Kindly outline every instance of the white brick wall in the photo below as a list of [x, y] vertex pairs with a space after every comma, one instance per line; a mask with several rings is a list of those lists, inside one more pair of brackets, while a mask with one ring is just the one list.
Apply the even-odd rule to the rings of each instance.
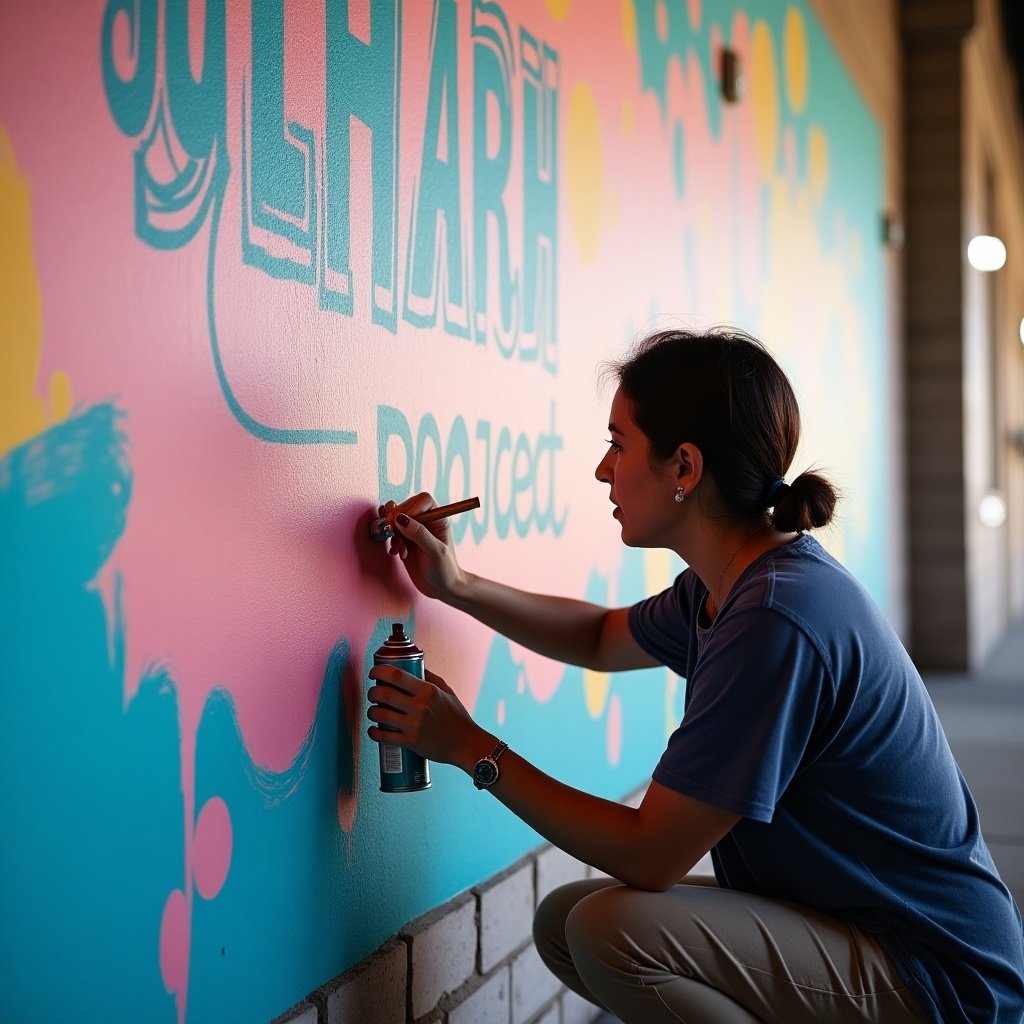
[[561, 1000], [562, 1017], [561, 1024], [590, 1024], [600, 1011], [591, 1003], [570, 990], [566, 990]]
[[284, 1015], [276, 1019], [272, 1024], [318, 1024], [318, 1018], [316, 1006], [304, 1001]]
[[476, 903], [471, 895], [467, 894], [414, 923], [401, 933], [410, 943], [411, 997], [412, 1016], [419, 1018], [434, 1008], [444, 994], [456, 991], [471, 978], [475, 970], [477, 949]]
[[513, 959], [511, 968], [512, 980], [512, 1024], [525, 1024], [548, 1002], [556, 997], [562, 989], [562, 985], [543, 963], [534, 945], [532, 943]]
[[531, 860], [498, 881], [477, 890], [480, 913], [480, 971], [485, 974], [532, 938], [532, 923], [534, 907], [534, 890], [533, 885], [534, 865]]
[[506, 966], [497, 971], [461, 1003], [450, 1012], [447, 1024], [510, 1024], [511, 1017], [510, 1000], [510, 969]]
[[556, 888], [567, 883], [587, 878], [588, 869], [586, 865], [555, 847], [549, 847], [536, 855], [536, 903], [539, 904], [543, 898]]
[[539, 849], [493, 879], [418, 918], [363, 961], [325, 985], [276, 1020], [275, 1024], [591, 1024], [600, 1012], [594, 1006], [563, 987], [543, 965], [532, 942], [532, 920], [536, 902], [559, 884], [595, 874], [583, 865], [550, 846]]
[[327, 1024], [407, 1024], [407, 948], [404, 943], [392, 940], [370, 957], [340, 977], [337, 988], [329, 994], [327, 1001]]

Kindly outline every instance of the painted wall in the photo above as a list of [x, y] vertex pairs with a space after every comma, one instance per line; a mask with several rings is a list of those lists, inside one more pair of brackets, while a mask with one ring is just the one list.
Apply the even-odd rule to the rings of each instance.
[[[594, 368], [662, 314], [687, 324], [734, 321], [762, 335], [795, 378], [808, 437], [797, 463], [828, 466], [848, 493], [842, 522], [827, 540], [884, 604], [888, 570], [885, 294], [878, 230], [883, 167], [878, 131], [804, 0], [577, 0], [351, 2], [302, 0], [42, 0], [0, 7], [0, 586], [0, 776], [0, 997], [4, 1021], [33, 1020], [41, 991], [66, 1021], [267, 1020], [362, 957], [411, 918], [504, 867], [540, 839], [443, 765], [428, 792], [398, 797], [377, 792], [377, 751], [364, 735], [365, 671], [390, 622], [400, 618], [481, 721], [555, 776], [615, 798], [645, 781], [682, 709], [682, 684], [666, 671], [605, 676], [552, 664], [417, 596], [366, 536], [366, 514], [381, 501], [429, 487], [442, 501], [478, 493], [483, 507], [455, 525], [464, 565], [518, 585], [622, 604], [665, 586], [678, 569], [664, 553], [623, 550], [594, 468], [603, 451], [608, 395], [598, 392]], [[716, 80], [723, 43], [740, 52], [749, 88], [742, 104], [723, 105]]]

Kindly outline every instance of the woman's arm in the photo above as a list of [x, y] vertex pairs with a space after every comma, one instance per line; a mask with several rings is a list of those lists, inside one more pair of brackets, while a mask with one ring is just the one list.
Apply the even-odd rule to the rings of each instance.
[[[493, 795], [550, 842], [576, 858], [636, 888], [661, 891], [680, 881], [699, 859], [730, 830], [740, 817], [652, 782], [640, 807], [636, 809], [578, 791], [551, 778], [510, 749], [500, 757], [500, 776], [492, 788]], [[372, 668], [370, 676], [377, 681], [367, 696], [376, 704], [367, 711], [371, 721], [397, 729], [386, 732], [375, 726], [367, 731], [371, 739], [407, 746], [431, 760], [454, 764], [471, 774], [477, 761], [492, 751], [497, 739], [472, 721], [459, 699], [441, 677], [429, 672], [426, 682], [389, 665]]]
[[609, 609], [588, 602], [523, 591], [467, 572], [457, 563], [448, 520], [423, 525], [409, 518], [434, 506], [431, 495], [420, 494], [398, 506], [383, 506], [381, 514], [393, 515], [398, 535], [391, 542], [390, 553], [400, 557], [414, 585], [422, 592], [468, 614], [509, 639], [543, 655], [567, 663], [602, 671], [619, 671], [657, 666], [657, 662], [637, 644], [628, 626], [628, 608]]

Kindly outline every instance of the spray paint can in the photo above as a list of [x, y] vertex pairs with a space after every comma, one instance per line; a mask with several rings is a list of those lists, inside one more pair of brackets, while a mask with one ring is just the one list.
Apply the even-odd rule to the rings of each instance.
[[[396, 744], [378, 743], [380, 763], [380, 791], [393, 793], [425, 790], [430, 787], [429, 763], [426, 759], [410, 750]], [[391, 634], [374, 654], [374, 665], [392, 665], [424, 679], [424, 654], [405, 633], [404, 623], [393, 623]], [[381, 726], [384, 730], [390, 727]]]

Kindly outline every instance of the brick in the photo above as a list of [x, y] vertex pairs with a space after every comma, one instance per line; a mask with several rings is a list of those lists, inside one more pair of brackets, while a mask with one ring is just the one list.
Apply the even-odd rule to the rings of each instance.
[[477, 890], [480, 913], [480, 972], [486, 975], [499, 963], [532, 939], [532, 921], [534, 905], [533, 877], [534, 866], [531, 860], [488, 887]]
[[470, 894], [466, 894], [414, 922], [401, 933], [410, 943], [411, 985], [411, 1007], [413, 1017], [418, 1018], [432, 1010], [443, 996], [461, 987], [475, 972], [477, 946], [476, 903]]
[[449, 1013], [448, 1024], [510, 1024], [511, 1018], [510, 985], [510, 972], [508, 967], [504, 967], [489, 978], [467, 998]]
[[592, 1024], [597, 1016], [601, 1012], [597, 1006], [570, 990], [566, 990], [560, 1000], [562, 1013], [561, 1024]]
[[303, 1001], [274, 1020], [271, 1024], [318, 1024], [317, 1009], [313, 1004]]
[[524, 1024], [542, 1009], [546, 1003], [558, 995], [562, 987], [561, 982], [543, 963], [534, 945], [531, 944], [515, 958], [511, 966], [512, 978], [512, 1024]]
[[327, 1024], [405, 1024], [407, 1003], [406, 994], [408, 952], [405, 944], [397, 940], [386, 944], [365, 960], [353, 967], [339, 978], [336, 987], [327, 996]]
[[554, 889], [571, 882], [587, 878], [587, 866], [556, 847], [547, 847], [536, 856], [536, 900], [538, 904]]

